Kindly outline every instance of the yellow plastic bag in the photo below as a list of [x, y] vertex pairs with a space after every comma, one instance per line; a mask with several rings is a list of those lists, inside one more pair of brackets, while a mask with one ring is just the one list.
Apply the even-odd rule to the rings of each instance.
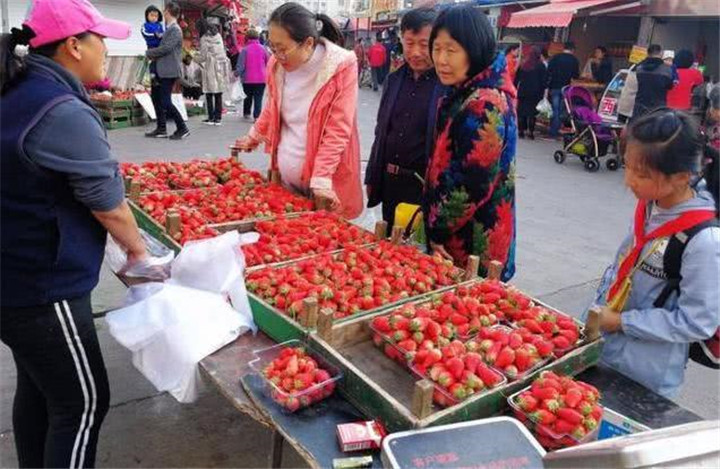
[[[414, 231], [418, 229], [423, 223], [423, 216], [419, 205], [404, 203], [400, 203], [396, 208], [394, 218], [394, 226], [399, 226], [404, 229], [412, 222], [411, 230]], [[418, 213], [413, 220], [413, 217], [417, 211]]]

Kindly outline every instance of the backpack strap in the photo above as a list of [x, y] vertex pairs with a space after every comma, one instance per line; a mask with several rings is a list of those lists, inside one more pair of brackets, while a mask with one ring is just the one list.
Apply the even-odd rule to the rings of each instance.
[[690, 240], [698, 233], [706, 228], [713, 227], [720, 227], [720, 221], [716, 218], [700, 223], [686, 230], [677, 233], [670, 238], [663, 259], [663, 269], [667, 276], [667, 283], [654, 303], [653, 306], [657, 308], [663, 307], [673, 292], [679, 292], [680, 283], [682, 279], [681, 270], [682, 257], [685, 249]]

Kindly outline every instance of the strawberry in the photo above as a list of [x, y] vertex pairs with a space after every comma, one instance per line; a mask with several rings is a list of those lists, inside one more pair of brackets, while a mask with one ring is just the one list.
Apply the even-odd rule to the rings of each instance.
[[465, 369], [471, 373], [475, 373], [478, 366], [482, 363], [482, 359], [480, 355], [476, 353], [470, 352], [464, 355], [464, 359]]
[[455, 383], [455, 380], [452, 374], [446, 370], [441, 372], [440, 371], [437, 382], [443, 387], [447, 389]]
[[517, 399], [516, 403], [523, 411], [528, 412], [532, 412], [537, 409], [538, 405], [538, 401], [532, 394], [528, 393], [523, 393]]
[[314, 373], [314, 381], [317, 383], [321, 383], [327, 381], [331, 379], [331, 376], [329, 372], [323, 369], [317, 369]]
[[490, 349], [486, 352], [485, 357], [486, 362], [491, 365], [495, 363], [501, 350], [502, 346], [501, 342], [494, 342]]
[[539, 356], [545, 358], [551, 355], [554, 349], [554, 343], [549, 341], [541, 340], [534, 344], [537, 349]]
[[410, 336], [408, 331], [406, 330], [396, 330], [392, 335], [391, 337], [394, 342], [398, 343], [404, 341], [406, 341]]
[[582, 422], [585, 428], [589, 431], [593, 431], [598, 426], [598, 422], [595, 418], [591, 417], [586, 417]]
[[297, 411], [300, 407], [300, 403], [298, 399], [295, 397], [288, 397], [287, 401], [285, 403], [285, 407], [288, 411], [293, 412]]
[[417, 350], [417, 343], [410, 339], [406, 339], [397, 343], [398, 348], [399, 348], [404, 351], [408, 352], [412, 352]]
[[571, 423], [565, 420], [559, 419], [554, 423], [553, 429], [557, 433], [563, 435], [569, 434], [575, 429], [577, 425]]
[[594, 419], [599, 422], [602, 418], [603, 412], [602, 407], [595, 405], [594, 407], [593, 405], [593, 410], [591, 411], [590, 416]]
[[454, 384], [450, 386], [448, 390], [450, 393], [456, 400], [460, 401], [464, 400], [467, 396], [467, 389], [462, 384], [458, 383], [454, 383]]
[[570, 342], [566, 337], [562, 336], [558, 336], [554, 338], [553, 337], [552, 342], [555, 347], [556, 348], [561, 350], [566, 349], [570, 347]]
[[492, 388], [498, 384], [502, 381], [502, 377], [488, 367], [481, 363], [477, 366], [475, 373], [487, 386]]
[[531, 357], [526, 348], [520, 348], [515, 351], [515, 360], [514, 362], [519, 372], [523, 372], [527, 370], [531, 367], [530, 363]]
[[545, 400], [556, 399], [559, 397], [559, 393], [556, 389], [552, 388], [546, 388], [536, 387], [531, 389], [532, 395], [541, 400]]
[[425, 339], [425, 337], [423, 333], [418, 331], [419, 332], [414, 332], [411, 337], [412, 337], [412, 340], [419, 344], [423, 343]]
[[514, 365], [509, 365], [504, 368], [503, 367], [503, 372], [509, 379], [513, 380], [517, 378], [518, 376], [518, 368]]
[[380, 332], [385, 333], [389, 333], [392, 329], [388, 316], [380, 316], [373, 319], [372, 322], [373, 327]]
[[500, 352], [494, 362], [494, 366], [498, 368], [502, 369], [513, 363], [515, 360], [515, 351], [507, 345]]
[[298, 357], [296, 355], [291, 357], [286, 367], [285, 372], [285, 376], [289, 376], [290, 377], [294, 376], [298, 373], [299, 369], [298, 361]]
[[577, 409], [583, 416], [588, 416], [592, 413], [593, 409], [593, 405], [592, 404], [588, 402], [583, 400], [578, 404]]
[[582, 399], [583, 395], [579, 388], [571, 388], [566, 391], [564, 396], [564, 400], [566, 405], [570, 408], [576, 408]]
[[459, 380], [460, 379], [465, 368], [462, 358], [453, 357], [446, 361], [445, 365], [446, 365], [447, 369], [452, 375], [455, 380]]
[[295, 381], [294, 386], [296, 390], [302, 390], [306, 389], [311, 386], [312, 386], [313, 382], [313, 376], [307, 373], [300, 373], [294, 376]]
[[516, 333], [512, 333], [509, 337], [509, 346], [513, 349], [517, 349], [522, 346], [523, 342], [524, 342], [522, 337], [520, 334]]
[[558, 418], [565, 420], [569, 422], [574, 425], [576, 425], [583, 422], [583, 415], [575, 410], [568, 408], [561, 408], [557, 410], [557, 414]]
[[561, 409], [560, 402], [556, 399], [548, 399], [542, 401], [541, 408], [542, 408], [549, 411], [553, 413], [557, 413], [561, 410], [567, 410], [565, 409]]
[[537, 423], [545, 425], [549, 425], [555, 422], [557, 418], [554, 414], [544, 409], [539, 409], [529, 415], [530, 418]]
[[414, 318], [410, 321], [409, 326], [410, 330], [414, 332], [421, 332], [425, 330], [430, 322], [429, 318]]
[[431, 367], [429, 372], [428, 375], [433, 382], [439, 382], [439, 380], [440, 374], [446, 371], [444, 365], [436, 363], [436, 364]]
[[578, 425], [571, 433], [572, 437], [577, 440], [581, 440], [587, 435], [587, 431], [585, 429], [582, 425]]
[[470, 389], [477, 391], [484, 389], [485, 385], [479, 377], [473, 373], [469, 373], [466, 378], [465, 383]]

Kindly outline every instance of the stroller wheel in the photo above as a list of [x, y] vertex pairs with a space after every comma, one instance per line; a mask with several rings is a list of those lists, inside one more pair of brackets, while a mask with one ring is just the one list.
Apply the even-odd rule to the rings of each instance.
[[554, 154], [553, 156], [556, 163], [561, 164], [565, 162], [566, 156], [565, 152], [561, 150], [557, 150]]
[[606, 161], [606, 168], [611, 171], [616, 171], [619, 167], [619, 162], [616, 158], [611, 158]]
[[600, 163], [599, 162], [596, 158], [590, 158], [585, 161], [584, 166], [585, 164], [585, 169], [590, 172], [594, 172], [598, 171], [600, 167]]

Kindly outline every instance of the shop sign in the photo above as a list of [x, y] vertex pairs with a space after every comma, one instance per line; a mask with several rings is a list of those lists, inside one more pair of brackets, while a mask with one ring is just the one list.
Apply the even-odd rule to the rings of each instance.
[[647, 56], [647, 48], [636, 45], [634, 45], [631, 50], [629, 57], [629, 62], [632, 64], [636, 64], [642, 62]]

